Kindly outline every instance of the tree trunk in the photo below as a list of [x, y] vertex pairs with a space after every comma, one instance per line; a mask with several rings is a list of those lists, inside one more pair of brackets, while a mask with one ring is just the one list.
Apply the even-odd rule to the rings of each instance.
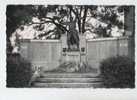
[[83, 18], [82, 29], [82, 33], [86, 32], [85, 31], [85, 24], [87, 13], [88, 9], [86, 5], [84, 8], [85, 8]]
[[78, 18], [78, 23], [79, 33], [81, 33], [81, 17], [82, 9], [82, 5], [80, 8], [80, 12], [78, 17], [77, 20]]

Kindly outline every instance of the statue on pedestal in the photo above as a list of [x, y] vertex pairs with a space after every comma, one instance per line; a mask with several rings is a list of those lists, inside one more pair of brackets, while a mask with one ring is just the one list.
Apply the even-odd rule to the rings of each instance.
[[68, 50], [79, 50], [79, 40], [78, 31], [76, 29], [76, 18], [74, 21], [73, 19], [71, 16], [70, 21], [68, 25], [69, 27], [69, 32], [67, 34], [67, 40]]

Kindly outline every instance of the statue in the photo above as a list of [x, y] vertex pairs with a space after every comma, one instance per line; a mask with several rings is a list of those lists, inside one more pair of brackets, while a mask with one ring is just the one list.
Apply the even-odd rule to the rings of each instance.
[[79, 40], [78, 31], [76, 29], [76, 20], [73, 20], [72, 16], [70, 19], [69, 28], [69, 32], [67, 34], [67, 38], [68, 50], [75, 50], [73, 49], [78, 50], [79, 50]]

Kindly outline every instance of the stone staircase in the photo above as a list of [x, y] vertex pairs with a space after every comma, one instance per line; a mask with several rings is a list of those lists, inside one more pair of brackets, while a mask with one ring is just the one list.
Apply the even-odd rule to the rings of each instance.
[[97, 88], [102, 87], [102, 83], [101, 76], [100, 78], [97, 74], [91, 73], [44, 73], [39, 76], [41, 77], [37, 77], [34, 82], [33, 82], [31, 87], [35, 87], [40, 88], [44, 87], [47, 88]]

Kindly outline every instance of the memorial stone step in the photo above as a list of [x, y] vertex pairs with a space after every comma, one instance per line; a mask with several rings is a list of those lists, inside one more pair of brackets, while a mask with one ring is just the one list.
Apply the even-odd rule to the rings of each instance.
[[32, 87], [36, 87], [41, 88], [43, 87], [48, 88], [94, 88], [101, 87], [102, 83], [101, 77], [100, 77], [97, 75], [90, 73], [43, 73], [40, 77], [36, 78], [36, 79], [33, 83]]

